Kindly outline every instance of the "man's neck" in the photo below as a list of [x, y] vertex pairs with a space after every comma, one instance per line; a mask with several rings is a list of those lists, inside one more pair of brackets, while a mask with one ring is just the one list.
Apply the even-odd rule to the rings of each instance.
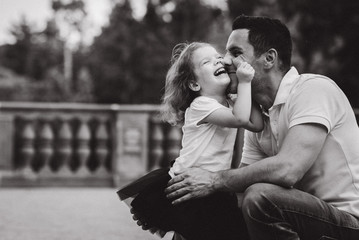
[[259, 89], [255, 89], [253, 92], [253, 97], [255, 101], [259, 104], [266, 110], [270, 109], [273, 105], [281, 82], [284, 75], [284, 74], [279, 72], [275, 72], [273, 73], [269, 73], [267, 77], [266, 78], [261, 80], [264, 84], [259, 87]]

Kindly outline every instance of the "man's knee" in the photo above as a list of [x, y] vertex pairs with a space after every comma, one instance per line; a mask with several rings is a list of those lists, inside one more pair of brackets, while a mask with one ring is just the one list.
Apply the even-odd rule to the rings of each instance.
[[259, 217], [261, 218], [269, 215], [276, 210], [276, 201], [278, 196], [284, 189], [278, 186], [272, 184], [262, 183], [257, 183], [247, 188], [244, 194], [242, 205], [242, 211], [245, 218], [249, 216], [254, 217]]

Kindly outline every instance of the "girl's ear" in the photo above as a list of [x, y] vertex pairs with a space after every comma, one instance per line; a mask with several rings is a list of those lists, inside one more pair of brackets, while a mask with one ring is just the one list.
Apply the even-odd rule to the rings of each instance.
[[191, 81], [189, 84], [189, 88], [193, 91], [197, 92], [198, 91], [201, 89], [200, 85], [196, 82], [195, 81]]

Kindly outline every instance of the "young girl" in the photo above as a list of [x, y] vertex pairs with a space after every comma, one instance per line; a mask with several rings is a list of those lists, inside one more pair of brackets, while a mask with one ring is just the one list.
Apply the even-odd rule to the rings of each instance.
[[[196, 42], [189, 44], [182, 44], [175, 47], [172, 58], [172, 65], [167, 73], [162, 113], [165, 120], [171, 124], [184, 123], [183, 130], [182, 148], [179, 156], [169, 170], [162, 170], [150, 173], [137, 183], [146, 182], [146, 186], [141, 190], [131, 203], [134, 210], [150, 225], [165, 231], [174, 231], [180, 234], [188, 240], [195, 239], [239, 239], [240, 235], [239, 229], [240, 219], [235, 195], [228, 193], [218, 193], [206, 198], [196, 199], [177, 205], [172, 205], [171, 200], [166, 198], [164, 191], [170, 178], [185, 168], [198, 167], [211, 171], [230, 169], [237, 128], [242, 127], [252, 131], [260, 131], [263, 127], [263, 123], [259, 109], [251, 106], [251, 81], [254, 75], [254, 70], [248, 63], [244, 62], [238, 67], [236, 73], [238, 80], [237, 92], [238, 96], [234, 104], [227, 94], [227, 90], [231, 80], [222, 62], [223, 58], [211, 44]], [[119, 195], [123, 200], [125, 189], [119, 191]], [[131, 188], [131, 184], [127, 189]]]

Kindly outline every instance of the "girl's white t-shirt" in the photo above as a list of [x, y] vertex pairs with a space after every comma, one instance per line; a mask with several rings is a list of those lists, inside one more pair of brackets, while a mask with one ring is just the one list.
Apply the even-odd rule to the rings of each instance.
[[[214, 111], [220, 108], [227, 108], [214, 99], [203, 96], [195, 98], [185, 113], [185, 121], [182, 129], [183, 133], [182, 142], [182, 148], [178, 157], [173, 165], [169, 170], [169, 174], [174, 178], [175, 173], [181, 172], [184, 168], [197, 167], [210, 171], [216, 171], [228, 169], [231, 167], [233, 152], [237, 130], [236, 128], [229, 128], [207, 123], [197, 124]], [[233, 101], [228, 99], [228, 104], [229, 108], [233, 109]]]

